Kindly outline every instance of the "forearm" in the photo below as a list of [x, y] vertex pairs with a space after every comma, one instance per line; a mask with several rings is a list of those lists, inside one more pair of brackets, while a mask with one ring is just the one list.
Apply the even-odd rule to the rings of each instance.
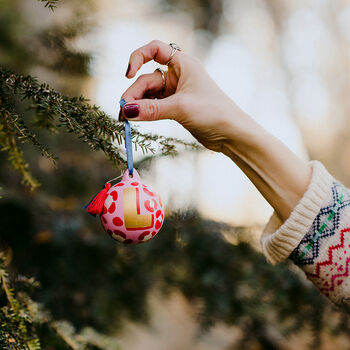
[[238, 129], [236, 125], [232, 125], [232, 139], [224, 143], [223, 152], [235, 162], [248, 177], [264, 197], [274, 209], [282, 221], [286, 220], [305, 192], [310, 181], [311, 175], [311, 169], [309, 165], [298, 157], [279, 140], [264, 129], [250, 117], [242, 112]]
[[239, 121], [241, 126], [232, 129], [232, 138], [225, 144], [224, 151], [245, 173], [275, 210], [264, 230], [261, 238], [262, 248], [265, 255], [269, 262], [275, 264], [289, 258], [303, 270], [308, 278], [328, 297], [335, 303], [350, 310], [350, 190], [345, 188], [342, 184], [331, 176], [320, 162], [314, 161], [307, 163], [301, 160], [280, 141], [268, 133], [249, 117], [243, 114]]

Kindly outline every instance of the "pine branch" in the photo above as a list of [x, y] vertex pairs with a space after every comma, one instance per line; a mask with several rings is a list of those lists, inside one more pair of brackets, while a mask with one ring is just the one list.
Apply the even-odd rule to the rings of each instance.
[[93, 348], [103, 349], [114, 350], [121, 350], [121, 348], [117, 342], [116, 341], [114, 337], [101, 334], [95, 331], [93, 328], [87, 327], [82, 330], [78, 336], [78, 339], [86, 344], [91, 344]]
[[49, 152], [47, 148], [39, 142], [35, 134], [31, 133], [25, 125], [23, 120], [19, 116], [14, 113], [11, 113], [2, 106], [0, 106], [0, 116], [1, 114], [5, 120], [6, 118], [8, 122], [12, 127], [14, 132], [19, 140], [23, 143], [30, 143], [39, 148], [42, 155], [46, 157], [50, 160], [55, 164], [57, 158], [53, 154]]
[[[32, 278], [21, 277], [16, 281], [21, 283], [14, 289], [8, 276], [8, 273], [5, 267], [5, 255], [0, 251], [0, 349], [37, 350], [42, 349], [38, 335], [44, 326], [71, 349], [76, 350], [90, 349], [111, 350], [121, 350], [115, 337], [111, 337], [99, 333], [93, 329], [87, 327], [78, 334], [70, 323], [66, 321], [55, 321], [52, 317], [50, 313], [39, 304], [32, 300], [28, 294], [18, 288], [32, 289], [38, 286], [37, 282]], [[3, 298], [1, 294], [5, 294]]]
[[37, 0], [43, 3], [45, 3], [45, 7], [46, 7], [52, 10], [53, 11], [57, 6], [57, 4], [59, 0]]
[[3, 255], [1, 253], [0, 257], [0, 261], [1, 266], [0, 271], [0, 279], [1, 285], [5, 293], [7, 299], [11, 308], [14, 310], [13, 294], [13, 290], [10, 288], [8, 278], [8, 274], [7, 272], [1, 265], [4, 264], [5, 259]]
[[28, 186], [31, 190], [35, 190], [39, 185], [36, 179], [34, 178], [29, 170], [29, 165], [24, 159], [23, 152], [18, 146], [16, 140], [13, 135], [9, 135], [4, 132], [0, 129], [0, 151], [7, 152], [8, 154], [8, 159], [13, 168], [21, 173], [22, 177], [22, 181], [24, 185]]
[[53, 322], [52, 321], [51, 326], [59, 336], [72, 350], [81, 350], [83, 349], [81, 345], [75, 338], [75, 331], [71, 324], [65, 321], [60, 321], [58, 322]]
[[[24, 123], [22, 118], [16, 112], [14, 108], [14, 98], [18, 97], [21, 101], [28, 101], [35, 112], [35, 125], [50, 131], [56, 131], [62, 127], [75, 134], [95, 151], [101, 150], [116, 166], [125, 163], [120, 146], [124, 144], [124, 124], [116, 121], [95, 105], [90, 105], [85, 97], [67, 97], [52, 89], [46, 84], [40, 84], [32, 76], [21, 76], [0, 67], [0, 113], [3, 117], [0, 121], [0, 147], [9, 153], [10, 160], [15, 168], [21, 171], [26, 183], [32, 188], [38, 187], [34, 180], [29, 173], [28, 166], [23, 159], [23, 155], [17, 146], [14, 135], [22, 142], [31, 143], [40, 149], [41, 154], [54, 161], [55, 157], [38, 141], [34, 133], [31, 133]], [[155, 153], [155, 145], [160, 146], [161, 155], [173, 155], [177, 153], [176, 146], [182, 146], [186, 148], [197, 149], [201, 148], [195, 143], [189, 143], [173, 138], [168, 138], [157, 135], [140, 133], [136, 128], [132, 128], [134, 148], [140, 148], [144, 154], [149, 153]], [[59, 121], [56, 126], [53, 121]]]
[[28, 311], [26, 309], [16, 297], [13, 289], [10, 284], [7, 271], [4, 266], [5, 261], [5, 257], [0, 251], [0, 291], [4, 291], [7, 302], [0, 310], [0, 345], [5, 349], [41, 350], [40, 342], [35, 333], [31, 328], [31, 322]]

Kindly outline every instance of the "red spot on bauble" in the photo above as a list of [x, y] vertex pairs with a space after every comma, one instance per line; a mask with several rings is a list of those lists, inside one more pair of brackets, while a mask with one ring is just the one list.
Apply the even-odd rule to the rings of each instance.
[[154, 208], [157, 209], [158, 206], [156, 201], [157, 200], [153, 199], [152, 200], [154, 204]]
[[115, 202], [116, 200], [117, 202], [118, 196], [118, 192], [116, 191], [112, 191], [110, 194]]
[[158, 210], [156, 213], [156, 217], [157, 219], [160, 215], [161, 217], [161, 210]]
[[101, 216], [102, 220], [104, 224], [107, 224], [107, 219], [103, 216]]
[[138, 240], [143, 240], [145, 237], [146, 236], [150, 234], [150, 231], [146, 231], [142, 233], [141, 233], [138, 238]]
[[108, 211], [111, 215], [115, 210], [116, 208], [115, 202], [112, 202], [112, 203], [109, 208]]
[[123, 223], [122, 219], [118, 217], [114, 217], [113, 220], [112, 219], [114, 225], [117, 226], [122, 226], [123, 224]]
[[160, 229], [160, 228], [162, 224], [162, 222], [157, 220], [156, 225], [155, 223], [155, 227], [157, 230]]
[[148, 188], [143, 188], [143, 191], [150, 196], [153, 196], [151, 197], [155, 196], [155, 194], [147, 189]]
[[102, 214], [106, 214], [107, 213], [107, 209], [104, 205], [103, 208], [103, 210]]
[[126, 234], [118, 230], [114, 230], [114, 232], [113, 230], [114, 234], [119, 236], [125, 239], [126, 238]]
[[132, 182], [131, 185], [133, 186], [137, 186], [140, 184], [137, 182]]
[[154, 209], [152, 205], [151, 204], [150, 200], [146, 200], [144, 203], [145, 208], [150, 212], [154, 212]]
[[112, 231], [108, 229], [107, 232], [110, 236], [114, 233]]
[[115, 185], [115, 187], [119, 187], [124, 186], [124, 183], [119, 183]]

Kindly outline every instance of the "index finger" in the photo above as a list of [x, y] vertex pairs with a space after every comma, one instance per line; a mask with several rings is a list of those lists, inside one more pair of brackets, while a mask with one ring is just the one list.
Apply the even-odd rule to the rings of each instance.
[[[130, 56], [128, 70], [126, 74], [126, 78], [133, 78], [136, 74], [138, 70], [142, 67], [142, 65], [152, 60], [164, 65], [168, 62], [173, 49], [170, 45], [158, 40], [154, 40], [146, 45], [134, 51]], [[170, 64], [174, 65], [178, 64], [178, 56], [179, 52], [176, 52], [171, 61]]]

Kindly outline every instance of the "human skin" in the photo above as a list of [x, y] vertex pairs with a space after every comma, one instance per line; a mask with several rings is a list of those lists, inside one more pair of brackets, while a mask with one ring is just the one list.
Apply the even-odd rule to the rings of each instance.
[[[177, 51], [171, 61], [165, 74], [166, 86], [164, 94], [160, 96], [163, 85], [163, 81], [160, 72], [142, 75], [121, 96], [128, 102], [120, 112], [120, 120], [127, 119], [133, 121], [150, 121], [166, 119], [173, 119], [183, 125], [202, 144], [210, 150], [223, 153], [232, 159], [246, 175], [274, 209], [282, 221], [286, 220], [305, 192], [310, 181], [312, 171], [310, 166], [289, 149], [278, 139], [269, 133], [236, 105], [217, 85], [210, 77], [200, 62], [195, 58], [181, 51]], [[168, 60], [173, 50], [170, 46], [160, 41], [153, 41], [148, 44], [136, 50], [131, 54], [126, 75], [129, 79], [134, 77], [143, 64], [152, 60], [164, 65]]]

